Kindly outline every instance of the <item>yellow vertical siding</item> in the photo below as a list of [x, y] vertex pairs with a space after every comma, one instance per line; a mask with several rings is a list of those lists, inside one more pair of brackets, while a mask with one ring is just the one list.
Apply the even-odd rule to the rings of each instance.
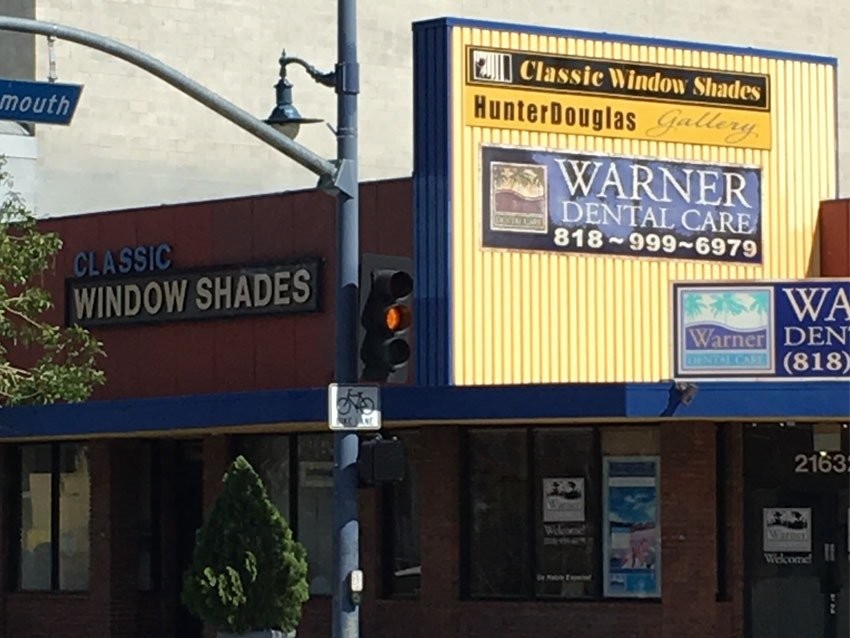
[[[670, 377], [670, 285], [671, 281], [799, 278], [817, 275], [816, 219], [819, 201], [835, 194], [835, 136], [833, 68], [827, 64], [563, 37], [551, 37], [469, 28], [454, 28], [452, 36], [453, 59], [452, 124], [454, 149], [451, 235], [453, 384], [656, 381]], [[496, 144], [760, 166], [762, 170], [762, 265], [753, 265], [482, 249], [480, 144]], [[465, 46], [472, 45], [765, 74], [770, 76], [771, 151], [655, 141], [604, 138], [585, 135], [516, 131], [465, 125], [462, 112]]]

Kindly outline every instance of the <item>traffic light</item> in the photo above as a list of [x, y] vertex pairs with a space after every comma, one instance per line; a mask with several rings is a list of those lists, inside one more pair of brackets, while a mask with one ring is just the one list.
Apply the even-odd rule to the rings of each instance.
[[413, 317], [413, 293], [412, 258], [365, 254], [362, 259], [361, 286], [360, 376], [361, 381], [388, 383], [404, 383], [407, 379], [407, 370], [411, 355], [411, 328]]
[[372, 438], [362, 439], [359, 446], [358, 469], [361, 486], [374, 486], [386, 483], [403, 481], [405, 471], [405, 454], [403, 444], [397, 437], [385, 439], [379, 435]]

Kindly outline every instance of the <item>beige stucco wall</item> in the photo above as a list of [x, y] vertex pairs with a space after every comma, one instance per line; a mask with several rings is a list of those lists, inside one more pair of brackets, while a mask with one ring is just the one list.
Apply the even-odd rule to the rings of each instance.
[[[39, 208], [42, 213], [58, 214], [266, 192], [315, 185], [315, 180], [307, 171], [167, 85], [128, 64], [71, 43], [58, 44], [58, 79], [86, 85], [72, 127], [39, 127]], [[362, 91], [360, 105], [361, 177], [367, 179], [405, 175], [412, 171], [411, 21], [432, 17], [450, 15], [821, 54], [839, 57], [839, 139], [842, 195], [850, 194], [850, 53], [850, 3], [816, 0], [804, 3], [777, 3], [772, 0], [729, 3], [724, 0], [661, 0], [637, 4], [624, 0], [597, 0], [589, 12], [587, 5], [549, 0], [536, 0], [533, 15], [528, 4], [501, 0], [429, 0], [417, 3], [359, 3], [359, 27]], [[111, 36], [158, 57], [251, 112], [265, 118], [271, 109], [278, 57], [282, 48], [329, 69], [336, 57], [336, 3], [295, 0], [283, 4], [266, 0], [79, 0], [40, 0], [36, 9], [38, 19], [58, 22]], [[302, 113], [335, 120], [336, 97], [294, 67], [295, 100]], [[335, 138], [324, 125], [315, 125], [303, 131], [298, 141], [331, 158], [335, 153]], [[36, 40], [36, 78], [47, 78], [47, 48], [43, 37]]]

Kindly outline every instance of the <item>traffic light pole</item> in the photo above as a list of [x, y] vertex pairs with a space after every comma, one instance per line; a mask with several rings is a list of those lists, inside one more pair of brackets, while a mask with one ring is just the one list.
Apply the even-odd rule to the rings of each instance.
[[[326, 160], [200, 84], [148, 54], [101, 35], [58, 24], [0, 15], [0, 30], [46, 35], [77, 43], [129, 62], [160, 78], [291, 158], [320, 177], [320, 186], [337, 194], [337, 269], [335, 381], [349, 384], [357, 382], [357, 360], [359, 249], [359, 213], [357, 155], [357, 97], [359, 90], [359, 71], [356, 46], [356, 0], [338, 0], [338, 61], [335, 72], [338, 112], [337, 134], [338, 157], [335, 163]], [[332, 638], [357, 638], [359, 634], [359, 609], [352, 599], [350, 579], [359, 564], [358, 479], [357, 459], [359, 444], [357, 432], [344, 432], [334, 434], [334, 525], [333, 530], [334, 564]]]
[[[335, 383], [352, 384], [358, 381], [358, 354], [357, 342], [359, 315], [358, 287], [359, 283], [359, 216], [357, 102], [359, 87], [359, 72], [356, 43], [356, 0], [338, 0], [338, 62], [336, 70], [336, 90], [338, 98], [338, 114], [337, 133], [339, 169], [349, 187], [337, 192], [337, 270]], [[351, 575], [359, 566], [358, 475], [357, 462], [360, 438], [355, 430], [334, 431], [333, 506], [333, 551], [334, 555], [332, 633], [333, 638], [357, 638], [359, 634], [359, 610], [351, 595]]]

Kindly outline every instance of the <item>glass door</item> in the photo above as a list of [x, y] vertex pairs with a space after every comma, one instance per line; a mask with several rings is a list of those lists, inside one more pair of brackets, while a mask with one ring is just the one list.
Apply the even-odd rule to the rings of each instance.
[[850, 460], [847, 453], [847, 431], [838, 424], [808, 425], [763, 425], [747, 426], [745, 433], [745, 535], [748, 634], [751, 638], [772, 637], [848, 638], [848, 483], [850, 479]]

